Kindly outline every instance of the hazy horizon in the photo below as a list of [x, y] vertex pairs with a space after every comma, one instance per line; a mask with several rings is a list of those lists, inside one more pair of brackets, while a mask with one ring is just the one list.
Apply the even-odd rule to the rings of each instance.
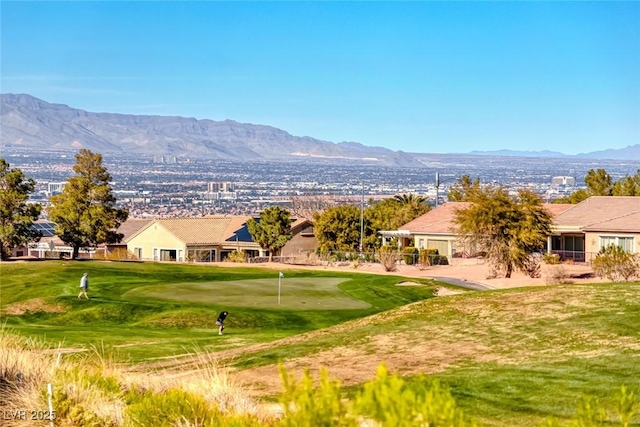
[[640, 2], [170, 2], [2, 2], [0, 87], [3, 93], [25, 93], [49, 102], [93, 112], [193, 117], [273, 126], [296, 136], [307, 136], [336, 143], [349, 141], [408, 152], [429, 153], [468, 153], [474, 151], [552, 151], [570, 155], [640, 144]]

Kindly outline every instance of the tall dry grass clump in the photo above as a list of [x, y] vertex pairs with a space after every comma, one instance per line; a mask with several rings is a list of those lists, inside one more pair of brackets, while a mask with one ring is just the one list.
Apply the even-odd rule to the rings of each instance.
[[47, 411], [49, 407], [48, 383], [52, 385], [51, 403], [55, 414], [56, 425], [73, 425], [86, 427], [119, 426], [158, 426], [162, 425], [203, 426], [225, 425], [232, 419], [240, 419], [243, 426], [269, 425], [271, 414], [261, 412], [260, 407], [239, 384], [233, 382], [212, 356], [204, 352], [193, 353], [183, 369], [169, 373], [162, 371], [133, 374], [127, 365], [119, 362], [116, 354], [101, 347], [93, 346], [88, 351], [64, 354], [61, 348], [50, 350], [45, 342], [25, 338], [2, 328], [0, 339], [0, 410], [9, 415], [2, 420], [3, 427], [23, 426], [32, 421], [23, 417], [23, 411], [28, 418], [33, 410]]
[[161, 371], [138, 374], [134, 376], [131, 386], [138, 387], [157, 393], [165, 393], [171, 390], [179, 389], [202, 398], [221, 412], [226, 413], [259, 415], [259, 405], [249, 394], [247, 389], [232, 379], [214, 356], [204, 351], [195, 350], [186, 357], [189, 361], [175, 371]]
[[[47, 402], [43, 393], [46, 389], [46, 384], [52, 379], [52, 371], [55, 365], [56, 357], [50, 354], [43, 353], [44, 343], [33, 339], [21, 337], [8, 331], [4, 327], [0, 327], [0, 409], [3, 414], [15, 414], [25, 410], [47, 410]], [[14, 419], [3, 419], [3, 426], [11, 427], [20, 425], [24, 426], [26, 421], [19, 416]], [[9, 416], [4, 418], [14, 418]]]

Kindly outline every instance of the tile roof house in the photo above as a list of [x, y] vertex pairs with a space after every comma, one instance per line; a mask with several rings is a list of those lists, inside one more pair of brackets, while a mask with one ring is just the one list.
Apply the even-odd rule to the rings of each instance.
[[[171, 261], [218, 262], [224, 260], [228, 254], [236, 250], [243, 250], [250, 257], [269, 255], [253, 241], [248, 231], [246, 223], [251, 217], [247, 216], [207, 216], [209, 217], [188, 218], [155, 219], [129, 237], [126, 241], [127, 249], [135, 255], [139, 260]], [[317, 242], [314, 235], [311, 223], [307, 220], [297, 220], [292, 223], [293, 237], [281, 251], [281, 253], [292, 253], [296, 251], [313, 250]]]
[[[384, 244], [393, 238], [398, 238], [399, 247], [414, 246], [420, 249], [438, 249], [439, 255], [445, 255], [449, 258], [473, 256], [473, 251], [468, 248], [463, 247], [455, 230], [454, 216], [457, 209], [464, 209], [469, 206], [469, 202], [448, 202], [442, 204], [394, 231], [380, 231]], [[574, 206], [569, 204], [544, 204], [545, 208], [549, 211], [554, 218], [558, 215]]]
[[595, 257], [601, 248], [614, 244], [621, 246], [629, 252], [640, 253], [640, 197], [614, 196], [594, 196], [587, 199], [554, 217], [554, 223], [548, 245], [550, 251], [559, 254], [562, 259], [570, 259], [580, 262], [589, 262]]

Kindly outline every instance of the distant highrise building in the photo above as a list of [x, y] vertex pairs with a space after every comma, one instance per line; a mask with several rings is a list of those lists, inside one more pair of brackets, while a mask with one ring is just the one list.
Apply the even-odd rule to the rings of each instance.
[[575, 186], [575, 178], [571, 176], [557, 176], [552, 178], [552, 185], [559, 186], [559, 185], [570, 186]]
[[235, 183], [231, 182], [210, 182], [207, 186], [207, 191], [211, 193], [216, 193], [220, 192], [229, 193], [235, 192]]
[[66, 182], [49, 182], [47, 186], [47, 190], [49, 194], [58, 194], [62, 192], [66, 184]]

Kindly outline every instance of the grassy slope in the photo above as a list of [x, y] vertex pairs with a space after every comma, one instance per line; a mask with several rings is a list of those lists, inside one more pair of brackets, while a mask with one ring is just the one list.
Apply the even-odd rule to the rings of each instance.
[[[458, 403], [468, 412], [488, 426], [538, 425], [548, 416], [566, 418], [574, 414], [580, 396], [595, 396], [613, 414], [616, 394], [623, 384], [640, 395], [640, 284], [593, 284], [474, 293], [428, 300], [333, 328], [332, 333], [243, 355], [246, 366], [256, 365], [257, 361], [281, 358], [290, 371], [320, 363], [328, 368], [330, 376], [356, 386], [374, 367], [383, 360], [393, 370], [409, 377], [424, 373], [429, 380], [438, 379], [450, 387]], [[248, 369], [264, 376], [276, 370], [262, 366]], [[328, 344], [337, 346], [335, 351], [323, 352], [321, 357], [314, 356], [314, 350], [325, 349]], [[640, 425], [640, 416], [634, 421]]]
[[[420, 380], [419, 373], [447, 384], [462, 407], [488, 426], [537, 425], [548, 416], [567, 417], [573, 414], [580, 395], [597, 396], [611, 412], [616, 392], [623, 383], [640, 394], [640, 288], [638, 284], [592, 284], [473, 293], [419, 301], [432, 293], [428, 287], [396, 287], [397, 277], [301, 271], [288, 272], [287, 277], [344, 277], [351, 279], [340, 286], [349, 295], [372, 304], [370, 309], [302, 312], [235, 307], [233, 313], [232, 334], [221, 339], [212, 336], [214, 317], [221, 308], [213, 305], [159, 301], [130, 301], [122, 296], [134, 287], [172, 283], [259, 279], [273, 272], [242, 268], [234, 269], [159, 264], [75, 263], [4, 263], [0, 265], [1, 305], [38, 298], [67, 307], [66, 313], [33, 313], [21, 316], [5, 316], [3, 322], [23, 334], [45, 334], [53, 342], [64, 339], [66, 344], [97, 343], [132, 345], [121, 350], [136, 359], [166, 355], [198, 346], [215, 352], [249, 374], [275, 372], [278, 361], [293, 369], [321, 363], [329, 367], [329, 375], [355, 387], [360, 383], [359, 371], [365, 376], [382, 361], [405, 376]], [[84, 270], [92, 275], [94, 301], [77, 301], [77, 281]], [[347, 366], [343, 373], [336, 368]]]
[[[175, 283], [206, 284], [212, 293], [229, 294], [234, 282], [245, 284], [268, 277], [277, 277], [277, 272], [268, 269], [239, 267], [233, 268], [173, 264], [50, 261], [0, 263], [0, 309], [32, 303], [31, 310], [19, 316], [3, 316], [3, 323], [20, 333], [43, 336], [55, 345], [76, 347], [99, 343], [109, 347], [114, 346], [123, 357], [138, 360], [181, 354], [199, 347], [216, 351], [264, 342], [338, 324], [432, 296], [433, 287], [399, 287], [394, 285], [402, 279], [397, 277], [335, 272], [287, 271], [286, 284], [304, 279], [317, 282], [340, 283], [344, 301], [362, 300], [364, 308], [303, 311], [299, 305], [287, 308], [287, 298], [283, 298], [283, 306], [274, 308], [257, 308], [248, 287], [245, 297], [219, 304], [208, 296], [197, 302], [175, 301], [145, 297], [144, 290], [161, 288], [166, 295], [168, 285]], [[91, 301], [77, 299], [79, 278], [85, 270], [89, 273]], [[224, 309], [230, 310], [226, 337], [218, 337], [214, 323], [218, 313]], [[332, 291], [330, 298], [338, 298], [337, 293]], [[61, 312], [47, 312], [56, 307]], [[313, 288], [309, 295], [318, 295]], [[137, 297], [127, 296], [137, 293]]]

